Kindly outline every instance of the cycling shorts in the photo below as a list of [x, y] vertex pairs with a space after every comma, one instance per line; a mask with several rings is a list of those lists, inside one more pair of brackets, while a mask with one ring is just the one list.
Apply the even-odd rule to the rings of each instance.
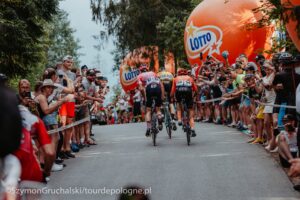
[[189, 87], [177, 87], [176, 90], [175, 97], [177, 102], [180, 103], [181, 103], [183, 99], [184, 99], [187, 105], [188, 109], [192, 109], [193, 107], [193, 96], [192, 89]]
[[152, 99], [155, 99], [155, 105], [156, 107], [160, 107], [162, 104], [162, 98], [161, 100], [162, 96], [161, 87], [159, 84], [151, 83], [153, 84], [149, 84], [146, 88], [146, 107], [151, 108], [152, 106]]
[[171, 95], [170, 97], [172, 86], [172, 82], [168, 82], [170, 83], [163, 83], [166, 95], [167, 95], [167, 99], [170, 103], [171, 101]]

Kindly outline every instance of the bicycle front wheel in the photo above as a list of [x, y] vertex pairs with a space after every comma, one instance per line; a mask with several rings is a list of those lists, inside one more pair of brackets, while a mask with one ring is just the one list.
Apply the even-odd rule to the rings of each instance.
[[190, 145], [191, 137], [191, 132], [189, 128], [186, 132], [187, 140], [188, 147]]
[[152, 138], [153, 146], [156, 146], [156, 136], [157, 134], [154, 130], [152, 133]]
[[172, 128], [169, 124], [167, 127], [166, 125], [167, 134], [168, 132], [169, 139], [171, 139], [172, 135]]

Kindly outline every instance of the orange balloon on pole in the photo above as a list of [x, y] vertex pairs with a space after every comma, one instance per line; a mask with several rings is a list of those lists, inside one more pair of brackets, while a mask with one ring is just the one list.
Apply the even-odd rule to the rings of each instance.
[[297, 24], [298, 22], [292, 18], [292, 9], [296, 6], [300, 6], [300, 0], [281, 0], [281, 2], [282, 6], [288, 9], [285, 13], [284, 11], [284, 16], [289, 18], [288, 23], [286, 23], [286, 28], [289, 35], [291, 39], [297, 48], [299, 52], [300, 50], [300, 38], [298, 37], [297, 30]]
[[132, 90], [134, 90], [138, 85], [137, 76], [138, 76], [140, 72], [139, 69], [132, 69], [127, 65], [121, 65], [120, 68], [120, 82], [122, 87], [125, 92]]
[[201, 53], [204, 59], [209, 55], [219, 60], [223, 60], [222, 55], [223, 51], [229, 51], [229, 62], [233, 63], [238, 56], [242, 53], [246, 54], [250, 60], [254, 59], [256, 55], [264, 50], [269, 50], [271, 47], [271, 38], [273, 31], [273, 27], [252, 28], [246, 25], [252, 24], [261, 19], [262, 15], [261, 13], [255, 13], [251, 10], [257, 8], [261, 5], [260, 0], [231, 0], [225, 3], [224, 0], [203, 0], [194, 10], [191, 14], [187, 22], [184, 35], [185, 49], [190, 65], [201, 64], [200, 55]]

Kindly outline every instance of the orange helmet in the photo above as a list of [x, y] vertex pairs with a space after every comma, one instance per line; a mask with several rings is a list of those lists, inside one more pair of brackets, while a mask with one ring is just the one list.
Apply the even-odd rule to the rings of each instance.
[[142, 64], [139, 66], [139, 70], [142, 72], [146, 70], [147, 72], [148, 68], [147, 64]]
[[183, 68], [179, 68], [177, 71], [177, 75], [179, 76], [184, 75], [188, 75], [188, 70]]

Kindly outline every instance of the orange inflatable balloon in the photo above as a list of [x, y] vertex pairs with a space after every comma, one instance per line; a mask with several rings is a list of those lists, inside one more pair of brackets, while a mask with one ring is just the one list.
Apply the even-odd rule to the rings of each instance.
[[[285, 17], [288, 17], [289, 19], [288, 23], [286, 24], [286, 28], [289, 35], [291, 39], [297, 48], [299, 52], [300, 50], [300, 39], [298, 36], [297, 31], [297, 27], [296, 27], [298, 22], [297, 21], [292, 19], [292, 10], [289, 10], [284, 13]], [[300, 6], [300, 0], [281, 0], [281, 4], [286, 8], [292, 9], [296, 6]]]
[[201, 64], [200, 53], [202, 53], [204, 60], [208, 54], [209, 55], [219, 60], [223, 60], [222, 55], [223, 51], [229, 51], [229, 62], [234, 63], [236, 58], [242, 53], [246, 54], [250, 60], [254, 59], [256, 55], [264, 50], [269, 50], [271, 47], [271, 38], [273, 31], [273, 27], [255, 28], [250, 29], [247, 24], [256, 22], [263, 16], [259, 13], [255, 13], [251, 10], [258, 7], [261, 5], [260, 0], [230, 0], [225, 3], [224, 0], [203, 0], [194, 10], [191, 14], [187, 22], [184, 35], [185, 49], [190, 65]]
[[122, 87], [125, 92], [132, 90], [133, 90], [138, 86], [137, 77], [139, 75], [140, 71], [137, 69], [132, 69], [127, 65], [121, 65], [120, 68], [120, 82]]

